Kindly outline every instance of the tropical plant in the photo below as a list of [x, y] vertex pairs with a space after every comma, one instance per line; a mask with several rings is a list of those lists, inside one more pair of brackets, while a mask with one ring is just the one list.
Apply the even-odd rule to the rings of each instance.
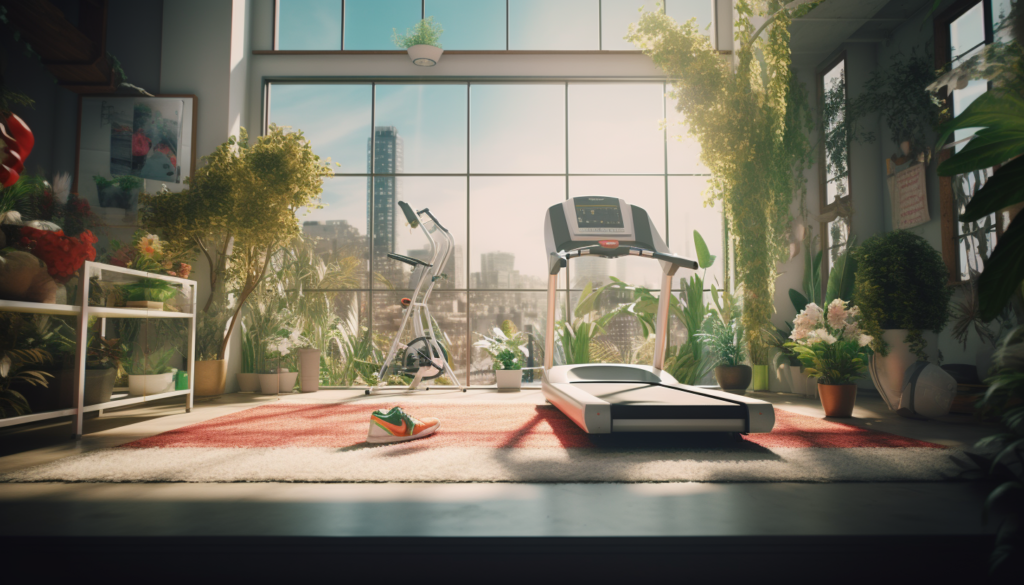
[[572, 319], [560, 321], [556, 326], [556, 331], [564, 364], [579, 364], [609, 362], [617, 361], [621, 356], [610, 342], [596, 339], [599, 335], [603, 334], [608, 323], [628, 308], [628, 305], [623, 305], [599, 317], [595, 307], [603, 292], [612, 285], [605, 285], [595, 290], [589, 281], [581, 292], [580, 297], [573, 311]]
[[786, 364], [795, 367], [801, 367], [802, 365], [795, 351], [786, 345], [790, 342], [789, 337], [792, 333], [792, 325], [787, 322], [786, 325], [787, 329], [783, 329], [773, 325], [765, 331], [765, 337], [769, 346], [777, 351], [773, 359], [772, 367], [777, 370], [784, 360]]
[[51, 354], [45, 350], [39, 349], [6, 349], [0, 356], [0, 418], [6, 418], [31, 413], [31, 409], [28, 402], [21, 393], [11, 389], [11, 383], [15, 381], [22, 381], [33, 386], [48, 387], [48, 379], [54, 376], [48, 372], [26, 369], [31, 366], [49, 363], [52, 359]]
[[242, 372], [247, 373], [266, 373], [278, 368], [271, 362], [267, 362], [271, 357], [271, 348], [290, 336], [289, 323], [293, 316], [274, 289], [267, 282], [251, 295], [241, 320], [243, 349], [242, 360]]
[[493, 328], [494, 337], [489, 337], [482, 334], [477, 334], [481, 338], [473, 347], [482, 348], [491, 357], [494, 369], [513, 370], [520, 370], [525, 357], [530, 355], [526, 346], [527, 340], [526, 335], [518, 330], [515, 324], [509, 320], [504, 320], [500, 327]]
[[166, 280], [144, 277], [134, 282], [122, 285], [125, 295], [125, 300], [130, 301], [148, 301], [165, 302], [171, 300], [182, 291]]
[[[813, 128], [805, 90], [792, 74], [788, 27], [792, 19], [809, 12], [818, 2], [799, 2], [739, 0], [733, 4], [737, 45], [731, 60], [724, 58], [692, 20], [679, 26], [663, 12], [644, 12], [637, 24], [631, 25], [627, 39], [643, 50], [667, 74], [672, 85], [669, 95], [676, 103], [676, 110], [684, 115], [690, 133], [701, 145], [701, 162], [711, 170], [709, 199], [721, 201], [730, 232], [735, 238], [737, 284], [744, 292], [743, 319], [750, 347], [765, 345], [761, 331], [769, 322], [774, 309], [772, 300], [778, 262], [788, 258], [788, 232], [791, 224], [790, 207], [795, 193], [804, 198], [806, 191], [803, 171], [810, 166], [812, 150], [808, 138]], [[763, 18], [760, 27], [752, 21]]]
[[398, 33], [397, 29], [393, 29], [393, 34], [392, 39], [395, 45], [403, 49], [407, 49], [415, 45], [429, 45], [439, 48], [443, 48], [440, 42], [440, 37], [444, 31], [441, 25], [434, 22], [433, 16], [421, 20], [412, 28], [407, 30], [405, 34]]
[[[321, 162], [301, 132], [285, 133], [283, 129], [271, 124], [266, 134], [250, 146], [247, 132], [243, 128], [238, 138], [232, 137], [204, 159], [207, 164], [196, 170], [184, 191], [177, 193], [165, 191], [155, 195], [141, 195], [141, 221], [144, 228], [162, 236], [165, 249], [176, 255], [185, 256], [199, 252], [207, 257], [211, 294], [201, 312], [208, 316], [216, 301], [230, 308], [230, 316], [217, 353], [217, 359], [224, 359], [229, 340], [249, 296], [260, 287], [275, 254], [301, 233], [296, 211], [304, 207], [317, 207], [325, 175], [330, 174], [330, 168]], [[229, 290], [234, 293], [229, 303], [225, 299]]]
[[122, 344], [122, 354], [131, 354], [131, 358], [127, 363], [125, 369], [129, 375], [156, 375], [170, 373], [175, 369], [169, 365], [176, 352], [173, 347], [164, 347], [147, 354], [143, 352], [133, 352], [131, 347]]
[[710, 321], [710, 331], [698, 334], [705, 342], [710, 351], [716, 358], [714, 365], [736, 366], [741, 365], [745, 358], [743, 342], [744, 334], [742, 321], [737, 318], [732, 318], [726, 321], [713, 317]]
[[873, 237], [854, 250], [853, 256], [858, 263], [854, 296], [863, 315], [863, 330], [873, 337], [872, 350], [884, 356], [888, 354], [888, 347], [882, 336], [882, 329], [908, 329], [907, 342], [911, 351], [923, 359], [927, 359], [924, 353], [926, 343], [922, 336], [924, 330], [941, 332], [948, 319], [952, 289], [946, 286], [947, 274], [941, 255], [922, 237], [902, 229], [887, 234]]
[[794, 320], [794, 329], [787, 347], [794, 351], [810, 377], [817, 378], [820, 384], [839, 385], [850, 384], [865, 371], [870, 351], [871, 336], [864, 333], [860, 328], [860, 312], [856, 306], [849, 306], [843, 299], [836, 299], [829, 304], [826, 312], [813, 303], [807, 306]]
[[789, 289], [789, 296], [796, 312], [800, 313], [809, 303], [823, 304], [821, 280], [822, 250], [815, 251], [818, 247], [818, 237], [808, 229], [802, 243], [804, 255], [804, 272], [802, 280], [802, 292], [794, 289]]

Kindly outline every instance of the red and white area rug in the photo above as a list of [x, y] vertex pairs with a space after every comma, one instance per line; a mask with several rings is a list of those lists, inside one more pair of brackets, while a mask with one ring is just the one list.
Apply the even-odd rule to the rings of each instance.
[[112, 448], [86, 453], [0, 477], [5, 482], [603, 482], [736, 481], [742, 482], [937, 481], [955, 478], [961, 468], [952, 460], [955, 452], [938, 445], [776, 409], [777, 422], [773, 433], [738, 437], [690, 433], [588, 435], [553, 407], [521, 403], [442, 402], [396, 401], [415, 416], [437, 416], [443, 424], [433, 436], [405, 443], [377, 446], [365, 443], [371, 410], [382, 404], [327, 404], [277, 403], [253, 408]]

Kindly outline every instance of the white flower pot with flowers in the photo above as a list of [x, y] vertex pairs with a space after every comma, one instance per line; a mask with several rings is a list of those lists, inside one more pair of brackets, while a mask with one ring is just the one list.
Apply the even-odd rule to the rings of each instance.
[[[294, 388], [299, 372], [290, 370], [286, 367], [278, 367], [269, 372], [260, 374], [260, 387], [263, 394], [291, 393]], [[300, 331], [294, 331], [287, 337], [278, 337], [271, 340], [267, 343], [267, 351], [266, 362], [280, 364], [289, 361], [289, 355], [292, 349], [299, 346], [303, 342]]]
[[803, 365], [807, 374], [818, 379], [818, 390], [827, 417], [848, 417], [852, 415], [857, 389], [854, 381], [866, 370], [873, 338], [860, 330], [860, 311], [856, 306], [847, 308], [847, 302], [840, 299], [832, 300], [825, 312], [814, 303], [808, 304], [794, 320], [794, 330], [786, 346], [794, 351]]
[[474, 347], [482, 349], [490, 356], [495, 369], [496, 385], [499, 390], [519, 391], [522, 383], [522, 362], [528, 354], [526, 335], [518, 330], [514, 323], [505, 319], [500, 328], [493, 328], [494, 337], [490, 337], [480, 334], [481, 340], [474, 344]]

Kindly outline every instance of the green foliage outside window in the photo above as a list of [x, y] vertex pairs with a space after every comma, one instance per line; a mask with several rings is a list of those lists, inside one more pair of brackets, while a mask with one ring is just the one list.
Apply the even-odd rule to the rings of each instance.
[[[791, 19], [807, 13], [817, 1], [788, 10], [780, 0], [761, 2], [740, 0], [735, 4], [738, 47], [731, 62], [714, 48], [693, 19], [679, 26], [662, 12], [644, 12], [627, 37], [667, 73], [672, 84], [670, 95], [676, 103], [676, 110], [684, 115], [691, 135], [701, 144], [701, 162], [711, 170], [709, 201], [721, 201], [730, 232], [735, 237], [737, 283], [743, 289], [743, 323], [751, 353], [760, 355], [767, 344], [763, 331], [774, 311], [773, 300], [778, 263], [788, 258], [788, 232], [791, 224], [790, 205], [795, 194], [806, 195], [803, 171], [811, 165], [811, 148], [807, 137], [813, 128], [804, 88], [792, 75], [788, 27]], [[757, 30], [752, 19], [763, 15], [769, 19]]]

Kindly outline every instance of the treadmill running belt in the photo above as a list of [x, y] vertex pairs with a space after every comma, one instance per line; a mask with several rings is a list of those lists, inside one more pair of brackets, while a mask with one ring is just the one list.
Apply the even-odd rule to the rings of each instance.
[[747, 410], [744, 406], [682, 389], [655, 384], [615, 383], [602, 382], [598, 383], [576, 382], [576, 387], [610, 404], [612, 419], [743, 419], [747, 419]]

